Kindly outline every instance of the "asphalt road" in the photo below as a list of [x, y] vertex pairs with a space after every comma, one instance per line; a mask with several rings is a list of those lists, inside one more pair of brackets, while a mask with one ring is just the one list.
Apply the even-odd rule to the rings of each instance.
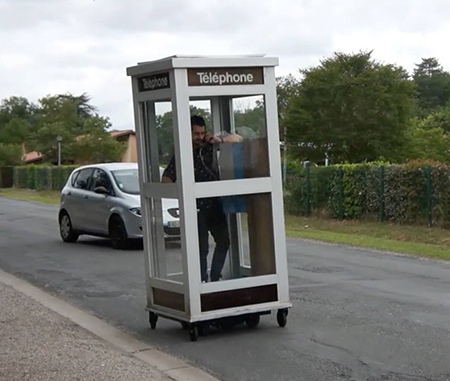
[[288, 240], [291, 299], [294, 305], [289, 314], [287, 328], [279, 328], [273, 315], [263, 316], [258, 329], [237, 328], [230, 332], [214, 333], [192, 344], [178, 323], [161, 319], [155, 332], [149, 329], [145, 303], [143, 252], [138, 249], [126, 252], [114, 251], [106, 240], [83, 238], [76, 245], [65, 244], [59, 240], [56, 218], [57, 207], [0, 198], [0, 268], [23, 278], [88, 311], [169, 353], [181, 357], [227, 381], [247, 380], [304, 380], [308, 381], [347, 380], [382, 381], [450, 380], [450, 263], [438, 262], [339, 246], [295, 240]]

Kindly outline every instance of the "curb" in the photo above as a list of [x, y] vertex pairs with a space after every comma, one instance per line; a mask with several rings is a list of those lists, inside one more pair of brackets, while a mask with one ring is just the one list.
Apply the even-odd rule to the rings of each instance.
[[200, 369], [192, 366], [185, 362], [158, 350], [139, 340], [106, 323], [100, 319], [81, 310], [60, 299], [49, 294], [21, 279], [0, 269], [0, 282], [11, 287], [58, 314], [70, 320], [99, 338], [111, 344], [122, 351], [141, 360], [176, 381], [221, 381]]

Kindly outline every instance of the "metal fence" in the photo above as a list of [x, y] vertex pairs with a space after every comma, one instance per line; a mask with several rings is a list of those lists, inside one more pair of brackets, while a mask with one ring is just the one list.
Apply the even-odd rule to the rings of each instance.
[[450, 166], [421, 166], [394, 165], [386, 166], [364, 165], [346, 165], [344, 166], [316, 167], [309, 166], [290, 171], [287, 176], [285, 184], [285, 201], [288, 212], [301, 215], [322, 215], [342, 219], [357, 219], [364, 218], [403, 223], [414, 223], [450, 227]]

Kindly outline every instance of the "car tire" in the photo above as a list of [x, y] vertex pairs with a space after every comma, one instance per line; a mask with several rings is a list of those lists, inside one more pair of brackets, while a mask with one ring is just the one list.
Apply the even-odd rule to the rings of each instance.
[[125, 250], [129, 248], [130, 243], [127, 232], [125, 227], [125, 223], [123, 221], [121, 217], [116, 215], [111, 217], [109, 224], [109, 235], [111, 242], [113, 248], [117, 250]]
[[71, 220], [69, 215], [66, 211], [62, 211], [60, 214], [59, 219], [59, 225], [60, 235], [63, 241], [69, 243], [74, 243], [78, 240], [79, 236], [79, 234], [73, 229]]

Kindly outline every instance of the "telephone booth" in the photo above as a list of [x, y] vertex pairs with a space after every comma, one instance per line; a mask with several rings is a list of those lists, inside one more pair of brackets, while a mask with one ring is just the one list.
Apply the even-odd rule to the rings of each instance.
[[[155, 328], [159, 317], [175, 320], [188, 330], [190, 338], [194, 341], [205, 332], [205, 327], [219, 327], [224, 323], [247, 324], [250, 328], [259, 324], [260, 316], [276, 312], [278, 325], [284, 328], [290, 306], [285, 235], [275, 72], [279, 59], [265, 56], [229, 56], [213, 57], [191, 56], [173, 56], [159, 60], [140, 63], [127, 69], [127, 73], [131, 78], [136, 132], [138, 145], [138, 159], [141, 193], [141, 209], [144, 244], [147, 302], [151, 328]], [[202, 281], [200, 266], [198, 220], [199, 202], [209, 200], [220, 203], [225, 217], [230, 245], [220, 281]], [[220, 175], [219, 180], [196, 182], [191, 118], [194, 114], [204, 116], [207, 130], [221, 139], [213, 145], [214, 165]], [[176, 182], [162, 182], [162, 175], [173, 156], [175, 160]], [[210, 268], [216, 241], [210, 234], [209, 241], [208, 269]]]

